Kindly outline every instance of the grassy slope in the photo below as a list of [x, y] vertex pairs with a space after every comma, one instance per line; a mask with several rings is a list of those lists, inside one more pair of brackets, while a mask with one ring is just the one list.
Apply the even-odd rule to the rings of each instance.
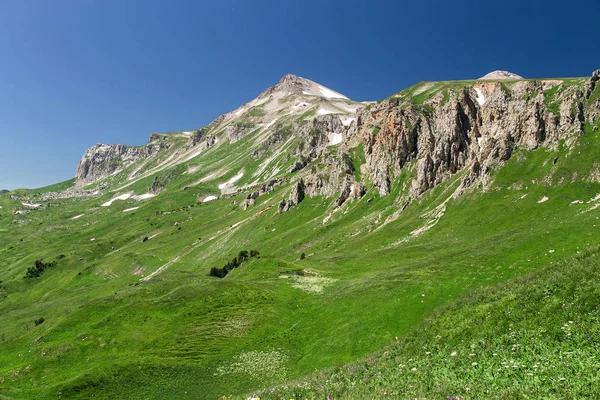
[[458, 300], [438, 310], [419, 327], [377, 355], [280, 387], [260, 393], [261, 398], [323, 399], [329, 395], [333, 398], [461, 398], [468, 399], [491, 398], [497, 399], [534, 398], [597, 398], [600, 394], [598, 383], [600, 371], [597, 355], [600, 348], [600, 249], [594, 248], [556, 265], [518, 279], [468, 292]]
[[[582, 180], [599, 155], [598, 136], [588, 129], [574, 152], [541, 150], [516, 156], [497, 174], [494, 189], [485, 193], [475, 190], [447, 203], [445, 214], [434, 227], [422, 235], [402, 243], [397, 242], [431, 219], [426, 214], [449, 197], [459, 183], [460, 175], [423, 196], [382, 227], [382, 223], [402, 206], [400, 191], [409, 174], [399, 177], [390, 196], [380, 198], [371, 187], [364, 198], [344, 206], [324, 224], [332, 199], [310, 198], [288, 213], [276, 215], [276, 204], [287, 192], [285, 188], [259, 198], [256, 205], [245, 211], [231, 202], [244, 199], [240, 194], [197, 206], [195, 195], [218, 192], [216, 179], [182, 190], [209, 172], [205, 168], [188, 175], [185, 166], [176, 168], [164, 193], [146, 202], [117, 201], [110, 207], [98, 207], [113, 195], [95, 199], [64, 199], [49, 208], [16, 217], [9, 212], [19, 204], [0, 196], [0, 339], [0, 395], [12, 398], [99, 397], [130, 398], [211, 398], [276, 383], [320, 369], [348, 363], [392, 343], [441, 306], [476, 288], [496, 284], [541, 268], [593, 245], [599, 209], [587, 212], [590, 204], [570, 204], [575, 200], [587, 201], [600, 192], [600, 185]], [[227, 166], [222, 181], [246, 167], [245, 180], [258, 167], [240, 154], [247, 142], [243, 139], [231, 146], [219, 146], [187, 164], [209, 165], [215, 170]], [[258, 249], [262, 255], [221, 280], [205, 276], [211, 266], [221, 266], [242, 249]], [[24, 271], [38, 258], [52, 259], [63, 253], [66, 257], [39, 279], [23, 280]], [[324, 286], [320, 294], [293, 286], [309, 287], [310, 279], [280, 277], [306, 268], [319, 272]], [[138, 274], [147, 275], [178, 257], [177, 261], [149, 282], [140, 282]], [[127, 188], [143, 194], [154, 178], [148, 177]], [[32, 321], [42, 316], [47, 321], [36, 327]], [[580, 179], [564, 180], [578, 170]], [[136, 206], [140, 209], [127, 213], [120, 211]], [[548, 187], [545, 176], [557, 184]], [[75, 221], [70, 217], [86, 213]], [[298, 260], [303, 251], [309, 257]], [[545, 195], [549, 201], [537, 203]]]

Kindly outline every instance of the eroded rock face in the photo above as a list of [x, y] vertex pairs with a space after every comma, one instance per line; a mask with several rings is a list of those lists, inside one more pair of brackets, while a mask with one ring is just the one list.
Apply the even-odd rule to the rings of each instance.
[[282, 213], [287, 211], [291, 208], [297, 205], [304, 199], [305, 195], [305, 186], [302, 178], [293, 186], [288, 199], [283, 199], [279, 204], [278, 209], [278, 213]]
[[126, 167], [136, 161], [149, 157], [161, 148], [161, 144], [143, 146], [134, 148], [134, 147], [118, 144], [98, 144], [87, 149], [84, 155], [80, 161], [76, 171], [76, 178], [79, 183], [91, 183], [108, 176]]
[[[554, 146], [560, 139], [582, 134], [584, 119], [598, 116], [593, 113], [594, 107], [588, 108], [584, 107], [585, 94], [576, 86], [566, 88], [553, 97], [547, 91], [557, 85], [563, 85], [562, 81], [520, 81], [508, 86], [500, 82], [488, 82], [482, 81], [447, 95], [440, 93], [423, 104], [414, 104], [396, 99], [389, 99], [365, 109], [359, 114], [357, 134], [364, 146], [367, 170], [381, 195], [389, 194], [391, 182], [408, 162], [415, 161], [416, 175], [412, 185], [411, 196], [416, 197], [466, 167], [470, 167], [470, 172], [464, 183], [473, 182], [481, 173], [485, 174], [489, 166], [509, 159], [516, 145], [531, 150], [543, 145]], [[594, 87], [593, 76], [586, 87]]]
[[255, 124], [231, 124], [227, 126], [226, 131], [226, 135], [230, 142], [233, 143], [239, 140], [251, 132], [255, 129]]

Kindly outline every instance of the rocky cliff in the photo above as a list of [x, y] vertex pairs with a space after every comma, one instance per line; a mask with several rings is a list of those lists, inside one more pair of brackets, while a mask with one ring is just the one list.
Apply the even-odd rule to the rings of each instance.
[[467, 184], [486, 173], [491, 165], [500, 163], [510, 158], [514, 148], [521, 147], [532, 150], [540, 146], [555, 146], [558, 141], [582, 134], [585, 122], [592, 124], [597, 121], [600, 107], [598, 100], [589, 101], [595, 91], [600, 71], [596, 71], [583, 85], [571, 81], [551, 80], [518, 81], [508, 84], [501, 82], [479, 81], [449, 90], [442, 85], [439, 91], [430, 90], [429, 98], [422, 102], [414, 101], [419, 98], [413, 93], [409, 98], [401, 94], [365, 108], [359, 113], [357, 134], [364, 145], [367, 169], [381, 195], [389, 194], [391, 183], [405, 165], [414, 160], [416, 173], [410, 194], [415, 197], [438, 184], [448, 177], [464, 168], [470, 168], [470, 172], [463, 184]]
[[[245, 207], [253, 204], [259, 187], [273, 181], [291, 184], [287, 197], [282, 200], [280, 213], [301, 203], [303, 197], [320, 195], [333, 198], [337, 207], [349, 199], [360, 198], [371, 185], [382, 195], [390, 194], [395, 180], [403, 169], [409, 168], [412, 178], [408, 195], [414, 199], [460, 171], [464, 171], [463, 187], [487, 180], [491, 168], [508, 160], [516, 148], [532, 150], [542, 146], [554, 147], [563, 139], [568, 146], [584, 132], [586, 124], [592, 126], [600, 120], [600, 69], [587, 79], [526, 80], [505, 70], [486, 75], [483, 80], [447, 82], [423, 82], [377, 103], [355, 103], [340, 94], [309, 80], [289, 75], [255, 99], [236, 110], [222, 116], [201, 130], [165, 135], [153, 135], [147, 146], [96, 145], [86, 152], [77, 169], [77, 178], [80, 183], [90, 183], [112, 175], [141, 160], [146, 163], [146, 176], [191, 160], [210, 148], [221, 146], [223, 157], [217, 164], [193, 168], [217, 179], [225, 170], [238, 170], [247, 164], [260, 163], [252, 182], [236, 189], [249, 192]], [[364, 153], [364, 165], [353, 150], [362, 146]], [[127, 179], [132, 180], [139, 169], [137, 165]], [[364, 175], [365, 180], [358, 182], [356, 175]], [[234, 143], [245, 140], [242, 147]], [[229, 145], [237, 146], [227, 153]]]

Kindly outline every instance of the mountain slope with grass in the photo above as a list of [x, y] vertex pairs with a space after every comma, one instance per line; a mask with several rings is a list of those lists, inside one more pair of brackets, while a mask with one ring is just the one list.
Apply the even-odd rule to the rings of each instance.
[[[309, 386], [296, 394], [277, 386], [323, 370], [350, 364], [399, 342], [434, 343], [420, 332], [426, 319], [445, 326], [479, 306], [488, 307], [479, 293], [489, 293], [544, 270], [549, 277], [580, 254], [594, 253], [600, 214], [600, 94], [598, 70], [589, 78], [530, 80], [423, 82], [375, 103], [358, 103], [315, 82], [289, 75], [250, 102], [201, 129], [152, 135], [147, 146], [97, 145], [87, 151], [78, 166], [75, 179], [36, 190], [16, 190], [0, 196], [0, 398], [217, 398], [230, 395], [249, 396], [268, 386], [265, 396], [320, 396], [330, 390], [340, 396], [378, 394], [373, 386]], [[466, 381], [453, 376], [444, 387], [435, 387], [418, 373], [407, 387], [392, 382], [401, 377], [390, 369], [381, 388], [402, 396], [464, 395]], [[499, 316], [472, 337], [486, 339], [506, 317]], [[463, 353], [452, 330], [430, 354], [454, 344]], [[477, 395], [496, 388], [484, 382], [471, 388]], [[531, 393], [545, 395], [541, 384], [531, 386]], [[393, 350], [395, 357], [404, 358], [403, 347]], [[442, 360], [440, 375], [452, 367]], [[580, 343], [584, 352], [589, 352], [590, 341]], [[367, 379], [374, 369], [360, 370]], [[572, 393], [586, 394], [583, 385]], [[506, 397], [516, 387], [506, 385]], [[547, 341], [550, 352], [557, 341]]]

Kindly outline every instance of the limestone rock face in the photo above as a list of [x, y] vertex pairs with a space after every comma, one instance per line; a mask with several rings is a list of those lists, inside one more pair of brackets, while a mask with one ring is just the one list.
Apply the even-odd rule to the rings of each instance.
[[[585, 95], [578, 86], [560, 88], [551, 92], [558, 85], [564, 85], [563, 81], [521, 81], [508, 86], [500, 82], [481, 81], [448, 94], [439, 93], [420, 105], [392, 98], [366, 108], [359, 112], [356, 134], [364, 146], [367, 170], [381, 195], [389, 194], [391, 182], [408, 163], [417, 171], [412, 183], [411, 196], [416, 197], [466, 167], [470, 167], [470, 172], [463, 183], [468, 184], [487, 172], [490, 166], [508, 160], [516, 146], [532, 150], [540, 146], [555, 146], [559, 140], [582, 134], [584, 121], [597, 119], [599, 106], [585, 106]], [[585, 86], [594, 91], [599, 73], [595, 73]]]
[[232, 124], [227, 126], [226, 131], [226, 135], [230, 142], [233, 143], [239, 140], [251, 132], [255, 129], [255, 124]]
[[279, 204], [278, 209], [278, 213], [282, 213], [287, 211], [293, 207], [297, 205], [304, 199], [305, 193], [304, 191], [305, 187], [302, 177], [293, 187], [290, 194], [288, 199], [283, 199]]
[[119, 144], [97, 144], [87, 149], [76, 170], [76, 177], [78, 182], [83, 183], [90, 183], [106, 177], [141, 159], [145, 159], [161, 148], [161, 144], [143, 146], [137, 148]]

